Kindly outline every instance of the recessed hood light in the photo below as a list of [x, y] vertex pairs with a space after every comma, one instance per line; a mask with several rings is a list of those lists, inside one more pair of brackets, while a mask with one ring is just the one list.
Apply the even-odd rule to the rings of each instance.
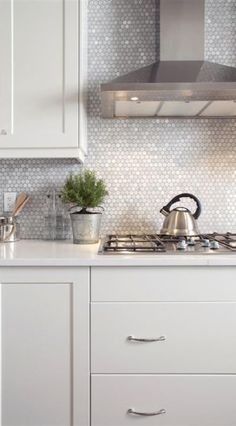
[[107, 118], [114, 118], [122, 116], [133, 117], [163, 117], [214, 118], [218, 117], [229, 118], [236, 118], [236, 109], [235, 105], [236, 93], [236, 68], [210, 62], [204, 60], [205, 30], [205, 0], [160, 0], [160, 60], [148, 66], [118, 78], [101, 86], [102, 94], [102, 117]]

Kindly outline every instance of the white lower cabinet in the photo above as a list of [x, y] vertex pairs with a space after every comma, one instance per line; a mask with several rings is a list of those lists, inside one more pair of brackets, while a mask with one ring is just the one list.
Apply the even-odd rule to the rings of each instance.
[[91, 426], [160, 426], [236, 426], [236, 407], [235, 403], [236, 389], [236, 267], [143, 267], [99, 268], [92, 268], [91, 279], [91, 368], [92, 372], [91, 389]]
[[[236, 288], [235, 283], [236, 269], [232, 267], [212, 268], [192, 267], [146, 268], [122, 267], [118, 268], [60, 267], [1, 267], [0, 272], [1, 301], [0, 354], [1, 426], [215, 426], [236, 426]], [[90, 305], [90, 283], [92, 292]], [[205, 278], [206, 294], [203, 284]]]
[[[236, 392], [236, 376], [192, 375], [164, 375], [160, 376], [150, 375], [105, 375], [107, 376], [97, 375], [92, 377], [92, 410], [91, 417], [93, 426], [163, 426], [235, 426], [236, 422], [235, 396]], [[141, 414], [139, 415], [129, 413], [129, 409]]]
[[88, 426], [89, 402], [88, 330], [89, 294], [88, 268], [2, 268], [0, 272], [1, 286], [1, 387], [1, 426]]

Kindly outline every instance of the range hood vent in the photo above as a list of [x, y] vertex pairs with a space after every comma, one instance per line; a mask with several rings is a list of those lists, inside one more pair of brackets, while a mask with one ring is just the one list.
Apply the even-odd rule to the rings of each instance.
[[210, 62], [204, 60], [205, 31], [205, 0], [160, 0], [160, 60], [148, 66], [127, 74], [101, 86], [102, 96], [102, 114], [103, 118], [133, 117], [184, 118], [236, 118], [236, 68]]

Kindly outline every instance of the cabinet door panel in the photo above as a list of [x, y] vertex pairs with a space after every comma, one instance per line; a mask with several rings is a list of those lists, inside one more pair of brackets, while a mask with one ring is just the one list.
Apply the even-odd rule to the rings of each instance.
[[11, 5], [10, 1], [0, 1], [0, 56], [1, 60], [0, 75], [0, 144], [6, 135], [5, 133], [9, 134], [11, 131], [11, 47], [12, 43], [11, 30]]
[[67, 425], [71, 424], [71, 293], [70, 284], [30, 284], [2, 284], [2, 291], [2, 420], [2, 425], [7, 426], [38, 426]]
[[2, 61], [0, 76], [0, 156], [43, 157], [78, 156], [82, 161], [86, 152], [85, 131], [86, 125], [84, 87], [86, 68], [85, 36], [82, 34], [85, 29], [87, 0], [18, 0], [6, 1], [0, 0], [0, 50]]
[[[141, 426], [235, 426], [236, 422], [235, 397], [236, 387], [236, 376], [183, 376], [179, 375], [157, 376], [107, 376], [92, 376], [92, 426], [132, 426], [136, 425]], [[152, 413], [163, 409], [167, 412], [156, 416], [136, 416], [128, 413], [129, 408], [141, 412]]]
[[30, 0], [19, 0], [14, 2], [14, 15], [15, 19], [14, 30], [14, 133], [30, 133], [33, 135], [35, 131], [41, 134], [46, 133], [58, 136], [64, 132], [64, 66], [64, 32], [63, 0], [46, 0], [42, 1]]
[[0, 267], [0, 420], [0, 426], [89, 426], [89, 421], [89, 305], [89, 267], [22, 267]]
[[[236, 337], [235, 333], [236, 321], [236, 303], [185, 303], [92, 303], [91, 333], [92, 349], [92, 373], [98, 373], [213, 373], [236, 373]], [[156, 341], [146, 342], [129, 341], [128, 336], [144, 339], [157, 339]], [[164, 336], [165, 340], [160, 338]]]
[[204, 267], [200, 266], [179, 266], [139, 267], [91, 267], [91, 297], [94, 302], [130, 302], [179, 301], [221, 301], [236, 300], [236, 287], [235, 283], [236, 271], [236, 267], [226, 266], [210, 266]]

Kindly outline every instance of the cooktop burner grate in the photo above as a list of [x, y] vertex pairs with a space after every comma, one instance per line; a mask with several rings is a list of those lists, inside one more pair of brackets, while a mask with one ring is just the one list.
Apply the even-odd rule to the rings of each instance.
[[149, 235], [135, 235], [129, 234], [131, 235], [109, 235], [104, 243], [103, 248], [105, 252], [149, 252], [165, 252], [166, 250], [164, 243], [162, 242], [160, 238], [157, 234]]
[[217, 241], [217, 242], [226, 248], [232, 251], [236, 251], [236, 234], [228, 232], [229, 233], [223, 234], [218, 233], [208, 234], [204, 235], [204, 238], [208, 238], [208, 239]]
[[202, 234], [192, 237], [181, 237], [167, 236], [156, 234], [119, 234], [109, 235], [101, 242], [100, 246], [99, 253], [110, 254], [123, 254], [162, 253], [177, 254], [181, 252], [192, 254], [200, 254], [225, 253], [236, 252], [236, 234], [232, 233], [221, 234], [214, 232], [216, 233]]

